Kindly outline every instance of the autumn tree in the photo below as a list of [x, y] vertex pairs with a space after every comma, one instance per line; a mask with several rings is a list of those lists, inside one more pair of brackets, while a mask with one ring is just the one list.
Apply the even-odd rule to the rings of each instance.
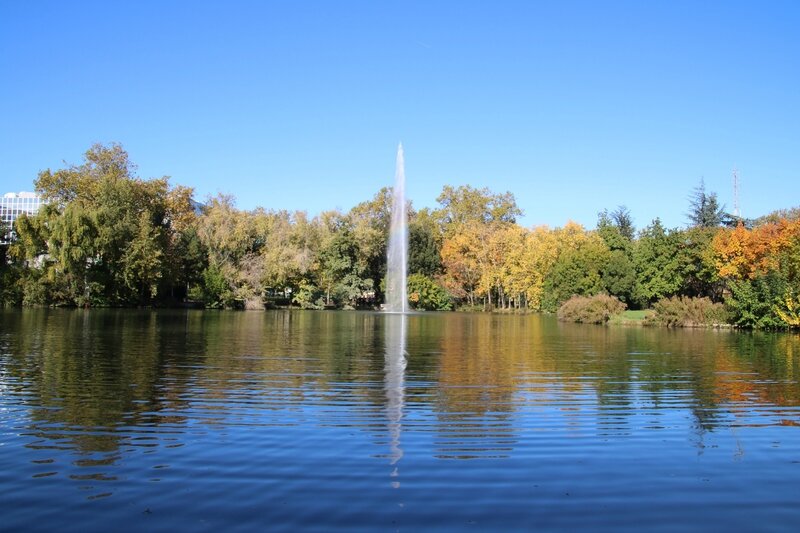
[[446, 273], [443, 279], [446, 288], [457, 298], [467, 301], [471, 307], [476, 305], [476, 298], [480, 297], [477, 293], [482, 276], [480, 260], [481, 250], [479, 243], [486, 231], [484, 224], [472, 223], [463, 225], [460, 229], [445, 238], [441, 248], [442, 264]]
[[303, 280], [307, 279], [313, 264], [312, 248], [314, 240], [306, 214], [302, 212], [292, 214], [286, 211], [258, 213], [262, 226], [261, 232], [265, 235], [265, 245], [261, 248], [260, 258], [263, 265], [263, 281], [265, 288], [275, 293], [291, 292], [297, 289]]
[[559, 305], [574, 295], [583, 296], [591, 296], [604, 291], [603, 273], [609, 259], [610, 251], [604, 240], [595, 232], [587, 232], [580, 224], [568, 223], [565, 227], [556, 231], [559, 248], [557, 259], [545, 281], [543, 307], [549, 311], [555, 311]]
[[788, 247], [791, 235], [791, 224], [785, 220], [774, 223], [767, 223], [748, 231], [742, 224], [733, 229], [725, 229], [718, 232], [715, 236], [712, 243], [715, 263], [721, 277], [731, 279], [753, 279], [758, 275], [777, 268], [780, 252]]
[[489, 308], [496, 307], [505, 307], [506, 303], [511, 295], [512, 289], [508, 258], [512, 249], [521, 243], [517, 238], [518, 234], [510, 223], [494, 223], [481, 225], [480, 239], [475, 243], [476, 256], [480, 271], [478, 286], [480, 293], [486, 297]]
[[800, 291], [800, 221], [779, 220], [762, 224], [750, 230], [741, 225], [733, 229], [722, 230], [713, 239], [712, 247], [719, 276], [726, 281], [729, 291], [726, 303], [733, 313], [733, 322], [739, 326], [765, 328], [796, 327], [797, 305]]
[[509, 261], [513, 287], [524, 297], [524, 306], [533, 310], [542, 310], [545, 294], [545, 284], [551, 273], [560, 252], [560, 230], [552, 230], [544, 226], [540, 226], [524, 232], [522, 246], [515, 248], [509, 255]]
[[171, 229], [165, 233], [166, 246], [164, 253], [165, 272], [162, 280], [163, 294], [169, 294], [171, 298], [178, 300], [188, 296], [193, 287], [198, 287], [202, 281], [202, 273], [207, 266], [207, 251], [200, 241], [197, 231], [199, 213], [202, 206], [193, 200], [193, 189], [182, 186], [174, 186], [167, 191], [166, 204], [166, 218]]
[[128, 180], [135, 174], [136, 167], [129, 159], [128, 153], [117, 142], [109, 145], [95, 144], [84, 154], [84, 163], [80, 165], [71, 165], [64, 169], [59, 169], [54, 172], [49, 169], [40, 172], [35, 182], [36, 192], [47, 202], [62, 208], [74, 200], [80, 200], [91, 203], [99, 201], [101, 194], [100, 189], [109, 182]]
[[448, 185], [444, 187], [442, 192], [437, 198], [440, 207], [434, 211], [434, 215], [446, 234], [450, 233], [460, 226], [469, 223], [488, 223], [499, 222], [514, 223], [517, 217], [522, 215], [521, 209], [517, 206], [516, 201], [512, 193], [508, 192], [500, 194], [491, 192], [488, 188], [476, 189], [468, 185], [455, 188]]
[[528, 250], [529, 231], [515, 224], [503, 224], [491, 239], [494, 248], [499, 256], [497, 260], [499, 264], [496, 281], [497, 303], [502, 307], [527, 308], [530, 299], [538, 291], [534, 250]]
[[350, 275], [364, 280], [363, 286], [368, 286], [375, 291], [377, 300], [382, 301], [383, 295], [380, 286], [380, 282], [386, 275], [388, 236], [391, 222], [392, 200], [392, 188], [384, 187], [377, 192], [371, 200], [359, 203], [347, 213], [347, 227], [355, 244], [354, 270]]
[[230, 307], [263, 294], [263, 287], [260, 274], [253, 272], [259, 268], [257, 257], [264, 244], [263, 240], [258, 234], [250, 213], [236, 209], [234, 198], [220, 194], [207, 200], [202, 216], [197, 220], [197, 233], [201, 244], [207, 251], [207, 266], [203, 274], [203, 299], [211, 306]]

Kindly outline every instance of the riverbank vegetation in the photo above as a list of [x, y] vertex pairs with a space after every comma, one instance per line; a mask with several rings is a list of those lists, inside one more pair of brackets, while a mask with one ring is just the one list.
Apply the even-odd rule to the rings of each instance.
[[572, 322], [583, 323], [601, 324], [608, 322], [611, 317], [619, 315], [624, 311], [627, 306], [615, 297], [604, 294], [599, 294], [592, 296], [573, 296], [561, 305], [557, 313], [559, 320]]
[[[36, 191], [48, 202], [35, 216], [18, 218], [11, 243], [0, 247], [0, 297], [4, 305], [94, 306], [193, 305], [221, 308], [259, 308], [290, 305], [305, 308], [375, 308], [382, 304], [391, 199], [388, 187], [346, 212], [331, 210], [310, 217], [307, 213], [264, 209], [240, 210], [232, 197], [220, 194], [196, 204], [191, 188], [171, 184], [167, 178], [142, 179], [120, 145], [95, 145], [87, 152], [83, 164], [41, 172], [35, 181]], [[716, 197], [701, 184], [691, 195], [687, 228], [665, 228], [657, 217], [638, 230], [626, 207], [600, 211], [595, 229], [568, 222], [562, 227], [521, 227], [515, 220], [522, 214], [513, 195], [465, 186], [444, 187], [434, 208], [409, 209], [409, 298], [413, 307], [426, 310], [467, 309], [556, 312], [574, 296], [608, 295], [630, 310], [655, 310], [646, 319], [652, 323], [691, 325], [726, 322], [739, 327], [781, 328], [800, 327], [800, 217], [797, 210], [778, 211], [755, 221], [726, 216]]]

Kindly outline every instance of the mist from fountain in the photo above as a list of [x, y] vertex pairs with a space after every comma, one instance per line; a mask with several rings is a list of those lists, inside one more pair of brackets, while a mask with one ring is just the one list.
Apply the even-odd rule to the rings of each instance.
[[386, 298], [385, 310], [389, 312], [404, 313], [408, 312], [407, 281], [408, 246], [407, 212], [405, 193], [404, 154], [402, 144], [399, 144], [397, 153], [395, 181], [393, 192], [393, 198], [387, 257]]

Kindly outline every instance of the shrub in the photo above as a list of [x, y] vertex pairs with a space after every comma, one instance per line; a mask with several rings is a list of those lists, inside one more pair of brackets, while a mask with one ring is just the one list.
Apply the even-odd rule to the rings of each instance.
[[452, 310], [452, 305], [451, 298], [447, 291], [433, 279], [421, 274], [413, 274], [408, 277], [407, 286], [408, 295], [411, 306], [416, 309], [433, 310]]
[[590, 297], [578, 296], [574, 296], [562, 304], [557, 313], [559, 320], [583, 323], [590, 323], [599, 324], [607, 322], [611, 316], [621, 313], [625, 310], [626, 305], [615, 297], [604, 294], [600, 294]]
[[696, 298], [672, 296], [674, 297], [660, 299], [653, 306], [654, 314], [646, 318], [644, 322], [647, 325], [659, 325], [671, 327], [697, 327], [722, 324], [727, 322], [728, 314], [723, 304], [712, 302], [708, 297]]
[[292, 301], [292, 302], [299, 305], [302, 309], [324, 309], [324, 294], [320, 289], [308, 281], [303, 279], [294, 295]]

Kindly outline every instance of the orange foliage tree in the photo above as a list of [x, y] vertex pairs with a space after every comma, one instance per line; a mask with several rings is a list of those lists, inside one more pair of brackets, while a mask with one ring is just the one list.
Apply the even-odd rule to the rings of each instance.
[[759, 275], [778, 268], [781, 253], [787, 250], [792, 242], [800, 235], [800, 222], [790, 222], [784, 219], [774, 223], [768, 223], [749, 230], [740, 224], [734, 229], [720, 230], [714, 238], [712, 244], [715, 257], [715, 263], [720, 277], [738, 280], [751, 280]]

